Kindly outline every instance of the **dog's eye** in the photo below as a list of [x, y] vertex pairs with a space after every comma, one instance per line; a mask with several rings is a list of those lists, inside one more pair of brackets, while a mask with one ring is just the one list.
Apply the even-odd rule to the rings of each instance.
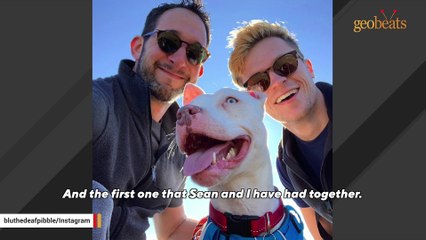
[[228, 97], [226, 100], [226, 103], [230, 103], [231, 104], [236, 103], [239, 101], [237, 99], [232, 97]]

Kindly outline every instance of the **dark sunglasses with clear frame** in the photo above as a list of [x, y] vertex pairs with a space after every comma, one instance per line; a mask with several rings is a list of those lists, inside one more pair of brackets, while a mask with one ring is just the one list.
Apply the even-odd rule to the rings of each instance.
[[178, 51], [184, 42], [187, 45], [186, 50], [186, 55], [189, 62], [193, 65], [198, 65], [205, 62], [210, 56], [210, 54], [207, 49], [203, 47], [199, 42], [191, 44], [180, 39], [176, 32], [172, 30], [161, 30], [157, 29], [153, 31], [142, 35], [142, 37], [149, 37], [157, 33], [157, 42], [159, 47], [164, 53], [168, 54], [172, 54]]
[[283, 77], [287, 77], [298, 69], [298, 58], [303, 59], [297, 51], [298, 50], [294, 50], [283, 55], [277, 58], [274, 62], [272, 66], [265, 71], [256, 73], [249, 78], [243, 85], [245, 89], [252, 90], [265, 91], [270, 87], [270, 82], [269, 72], [271, 69], [278, 75]]

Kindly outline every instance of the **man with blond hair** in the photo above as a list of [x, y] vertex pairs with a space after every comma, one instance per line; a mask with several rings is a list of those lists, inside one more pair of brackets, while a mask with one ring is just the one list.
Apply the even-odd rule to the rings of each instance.
[[[277, 162], [277, 168], [282, 184], [290, 191], [300, 192], [306, 189], [322, 192], [332, 192], [332, 85], [323, 82], [314, 83], [314, 70], [310, 60], [305, 59], [294, 36], [284, 27], [278, 23], [270, 23], [266, 21], [254, 20], [231, 32], [229, 39], [229, 44], [233, 49], [229, 61], [229, 68], [235, 85], [244, 89], [264, 92], [268, 96], [264, 106], [268, 114], [283, 125], [283, 137], [279, 147]], [[332, 239], [332, 216], [333, 206], [330, 200], [324, 201], [308, 197], [304, 199], [293, 199], [301, 209], [308, 227], [315, 239]]]

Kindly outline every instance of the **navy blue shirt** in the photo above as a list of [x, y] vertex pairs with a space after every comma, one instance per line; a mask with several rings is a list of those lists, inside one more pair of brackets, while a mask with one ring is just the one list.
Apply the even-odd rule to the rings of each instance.
[[324, 147], [327, 135], [328, 135], [328, 130], [327, 125], [322, 132], [314, 140], [310, 141], [304, 141], [292, 134], [296, 142], [297, 149], [296, 154], [303, 168], [307, 170], [309, 176], [311, 176], [311, 183], [317, 190], [323, 191], [323, 186], [322, 188], [320, 180], [321, 166], [323, 161]]

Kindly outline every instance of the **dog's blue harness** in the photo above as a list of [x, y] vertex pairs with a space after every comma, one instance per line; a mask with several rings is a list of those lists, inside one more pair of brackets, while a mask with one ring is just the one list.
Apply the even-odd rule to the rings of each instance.
[[204, 229], [203, 239], [222, 240], [235, 240], [239, 239], [244, 240], [250, 240], [254, 239], [263, 240], [299, 240], [303, 239], [303, 229], [304, 227], [300, 217], [296, 210], [290, 206], [285, 206], [285, 216], [283, 222], [279, 228], [273, 232], [263, 236], [251, 237], [245, 237], [234, 234], [229, 234], [222, 232], [220, 228], [209, 218]]

